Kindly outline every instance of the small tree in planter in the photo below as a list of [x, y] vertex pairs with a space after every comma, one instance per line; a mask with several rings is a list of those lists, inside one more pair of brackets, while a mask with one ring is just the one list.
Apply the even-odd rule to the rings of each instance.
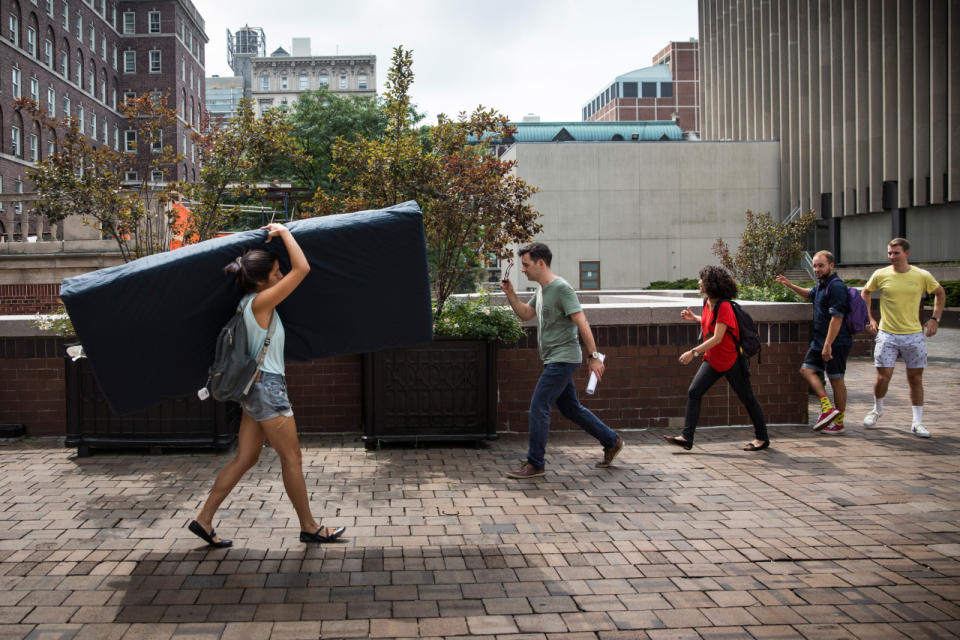
[[741, 236], [740, 245], [735, 255], [731, 255], [729, 246], [722, 238], [718, 238], [713, 245], [713, 253], [720, 258], [722, 265], [731, 272], [739, 283], [761, 287], [771, 284], [777, 275], [792, 267], [803, 254], [805, 237], [815, 223], [815, 214], [811, 211], [788, 223], [774, 221], [770, 212], [756, 214], [748, 210], [746, 214], [746, 227]]
[[471, 140], [481, 140], [485, 134], [502, 138], [514, 132], [506, 117], [493, 110], [478, 107], [470, 116], [462, 112], [455, 121], [440, 115], [437, 124], [424, 133], [416, 127], [409, 92], [413, 77], [411, 52], [397, 46], [388, 77], [385, 106], [388, 122], [386, 133], [382, 138], [340, 142], [334, 146], [331, 180], [339, 185], [342, 194], [335, 195], [319, 190], [304, 208], [323, 215], [345, 211], [380, 208], [415, 199], [422, 209], [426, 238], [434, 262], [431, 275], [435, 304], [435, 320], [441, 318], [448, 298], [484, 255], [506, 256], [509, 245], [528, 242], [543, 228], [537, 220], [540, 214], [530, 207], [527, 200], [537, 190], [512, 174], [515, 163], [501, 160], [480, 145], [470, 145]]

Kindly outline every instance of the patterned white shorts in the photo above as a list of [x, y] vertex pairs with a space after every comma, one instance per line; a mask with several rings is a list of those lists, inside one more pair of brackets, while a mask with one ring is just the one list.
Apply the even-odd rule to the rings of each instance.
[[907, 369], [923, 368], [927, 367], [927, 358], [926, 339], [923, 332], [908, 334], [895, 334], [879, 331], [875, 340], [875, 347], [874, 351], [875, 367], [880, 368], [893, 368], [899, 354], [903, 359]]

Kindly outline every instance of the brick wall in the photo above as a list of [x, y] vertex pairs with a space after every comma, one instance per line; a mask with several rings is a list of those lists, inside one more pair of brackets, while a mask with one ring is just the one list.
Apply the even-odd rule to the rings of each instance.
[[0, 338], [0, 424], [25, 424], [29, 436], [62, 436], [65, 432], [66, 411], [65, 406], [64, 353], [65, 345], [63, 339], [37, 338]]
[[0, 284], [0, 315], [29, 315], [37, 313], [48, 313], [56, 310], [59, 304], [60, 286], [57, 282], [53, 284]]
[[[583, 403], [614, 429], [682, 426], [687, 389], [695, 371], [695, 365], [682, 366], [677, 361], [680, 354], [696, 342], [697, 333], [694, 325], [594, 327], [598, 348], [608, 356], [608, 370], [595, 396], [580, 393]], [[64, 435], [65, 431], [64, 340], [49, 338], [1, 338], [0, 343], [0, 423], [24, 423], [30, 436]], [[359, 354], [312, 361], [287, 363], [288, 387], [301, 432], [309, 433], [361, 433], [362, 366]], [[807, 322], [759, 323], [759, 333], [770, 341], [762, 350], [762, 362], [752, 361], [753, 384], [769, 423], [805, 423], [807, 419], [807, 391], [797, 371], [808, 342]], [[542, 366], [537, 355], [535, 334], [529, 333], [519, 344], [498, 350], [498, 432], [526, 433], [528, 404]], [[701, 425], [748, 424], [750, 420], [725, 381], [718, 382], [706, 396], [701, 415]], [[554, 412], [552, 430], [570, 430], [578, 428]], [[585, 366], [575, 378], [578, 391], [586, 387], [587, 375]]]

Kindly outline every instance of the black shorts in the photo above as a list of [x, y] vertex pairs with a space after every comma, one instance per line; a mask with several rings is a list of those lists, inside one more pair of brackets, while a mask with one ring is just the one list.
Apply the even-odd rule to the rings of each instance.
[[850, 345], [838, 345], [834, 344], [832, 347], [832, 358], [828, 362], [824, 363], [822, 356], [822, 346], [813, 345], [808, 349], [803, 362], [802, 367], [825, 373], [828, 378], [833, 379], [842, 379], [845, 374], [847, 358], [851, 349]]

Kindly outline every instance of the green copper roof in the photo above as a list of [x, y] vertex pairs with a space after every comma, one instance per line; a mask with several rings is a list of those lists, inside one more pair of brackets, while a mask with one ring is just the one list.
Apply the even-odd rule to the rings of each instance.
[[508, 143], [519, 142], [561, 142], [574, 141], [591, 142], [620, 140], [631, 141], [683, 140], [682, 131], [676, 123], [669, 121], [639, 121], [593, 122], [574, 121], [566, 122], [510, 122], [517, 129], [512, 138], [504, 141]]

